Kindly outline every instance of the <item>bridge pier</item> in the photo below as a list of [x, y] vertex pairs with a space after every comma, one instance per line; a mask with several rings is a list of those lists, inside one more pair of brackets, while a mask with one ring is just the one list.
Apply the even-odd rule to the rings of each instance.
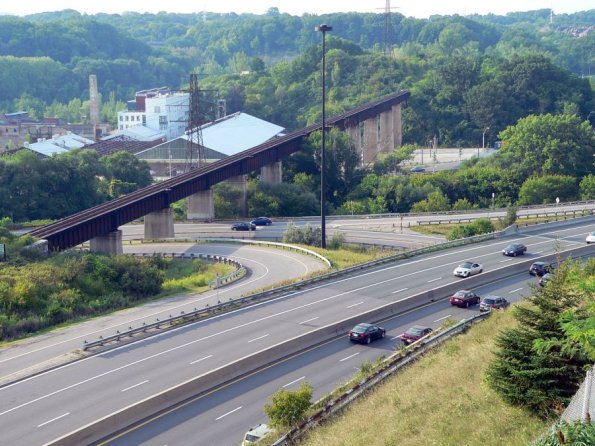
[[173, 218], [173, 209], [168, 207], [145, 215], [144, 220], [144, 239], [154, 240], [159, 239], [171, 238], [175, 237]]
[[272, 183], [274, 184], [278, 184], [282, 183], [282, 163], [283, 162], [279, 161], [262, 167], [261, 170], [260, 180], [264, 182]]
[[210, 190], [201, 191], [189, 196], [188, 199], [187, 218], [190, 220], [199, 220], [208, 221], [213, 220], [215, 216], [214, 210], [213, 189], [208, 189]]
[[107, 234], [101, 235], [95, 237], [90, 240], [90, 251], [100, 253], [111, 255], [117, 255], [123, 253], [122, 237], [122, 230], [117, 230]]
[[384, 111], [373, 117], [360, 121], [353, 122], [345, 127], [345, 131], [350, 137], [356, 148], [359, 152], [363, 164], [368, 164], [376, 160], [379, 153], [390, 153], [396, 147], [401, 146], [402, 142], [402, 135], [401, 104], [397, 104], [392, 106], [390, 110]]

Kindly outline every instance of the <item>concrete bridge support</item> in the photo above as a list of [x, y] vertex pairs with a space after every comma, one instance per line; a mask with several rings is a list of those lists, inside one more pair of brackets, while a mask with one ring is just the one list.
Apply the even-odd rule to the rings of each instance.
[[175, 237], [173, 218], [173, 209], [168, 207], [145, 215], [144, 220], [144, 239], [148, 239], [152, 240], [159, 239], [171, 238]]
[[262, 167], [261, 170], [260, 180], [264, 182], [272, 183], [274, 184], [278, 184], [282, 183], [282, 163], [283, 162], [279, 161]]
[[213, 190], [209, 189], [210, 190], [201, 191], [189, 196], [188, 201], [187, 218], [190, 220], [195, 220], [210, 221], [214, 219], [215, 215], [214, 209]]
[[122, 230], [117, 230], [105, 235], [98, 236], [90, 240], [90, 250], [94, 252], [112, 255], [123, 254], [122, 235]]
[[383, 112], [375, 116], [353, 124], [344, 129], [350, 137], [359, 153], [363, 164], [369, 164], [376, 160], [380, 153], [389, 153], [396, 147], [402, 145], [402, 133], [401, 104], [393, 105], [391, 110]]
[[241, 211], [242, 217], [248, 217], [247, 196], [247, 180], [246, 182], [247, 176], [245, 175], [241, 175], [229, 178], [225, 182], [241, 190], [241, 195], [238, 201], [237, 205]]

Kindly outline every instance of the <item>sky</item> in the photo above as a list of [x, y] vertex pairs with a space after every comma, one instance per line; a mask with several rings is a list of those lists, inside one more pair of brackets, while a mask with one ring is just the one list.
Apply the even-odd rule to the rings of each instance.
[[[142, 13], [146, 12], [155, 13], [162, 11], [174, 13], [188, 13], [205, 11], [224, 13], [229, 12], [263, 14], [271, 7], [277, 7], [280, 12], [300, 16], [305, 13], [316, 15], [335, 12], [384, 12], [387, 1], [377, 0], [226, 0], [207, 1], [201, 0], [176, 1], [172, 3], [153, 0], [104, 0], [98, 1], [84, 0], [37, 0], [13, 1], [3, 0], [0, 4], [0, 14], [25, 15], [43, 12], [73, 9], [82, 13], [95, 14], [100, 12], [109, 13], [121, 13], [129, 11]], [[591, 0], [430, 0], [401, 1], [392, 0], [390, 3], [392, 11], [409, 17], [426, 18], [432, 15], [461, 15], [493, 13], [499, 15], [504, 15], [509, 12], [526, 11], [553, 8], [554, 14], [570, 13], [595, 9], [595, 2]]]

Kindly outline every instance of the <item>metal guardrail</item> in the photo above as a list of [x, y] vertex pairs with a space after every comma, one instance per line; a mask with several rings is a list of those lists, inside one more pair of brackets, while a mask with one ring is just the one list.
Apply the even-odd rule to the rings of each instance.
[[[580, 210], [572, 210], [547, 212], [540, 213], [538, 212], [534, 214], [530, 213], [522, 215], [517, 215], [517, 220], [522, 220], [524, 219], [548, 217], [571, 216], [575, 218], [584, 216], [595, 215], [595, 209], [586, 210], [585, 208]], [[416, 221], [418, 225], [431, 225], [461, 223], [469, 223], [480, 218], [487, 218], [491, 220], [497, 220], [502, 217], [496, 216], [489, 216], [487, 217], [473, 217], [449, 219], [421, 220]]]
[[437, 345], [465, 331], [473, 324], [488, 317], [491, 312], [484, 312], [462, 321], [442, 331], [438, 331], [407, 346], [384, 360], [382, 366], [369, 376], [346, 391], [334, 400], [326, 403], [324, 407], [274, 442], [272, 446], [283, 446], [298, 439], [311, 429], [340, 411], [367, 391], [398, 371], [405, 366]]

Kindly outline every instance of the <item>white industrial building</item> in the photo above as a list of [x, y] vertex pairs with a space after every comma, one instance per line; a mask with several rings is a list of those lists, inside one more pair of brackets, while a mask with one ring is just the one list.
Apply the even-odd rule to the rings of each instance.
[[118, 130], [122, 131], [137, 126], [143, 126], [156, 131], [163, 132], [168, 140], [176, 138], [184, 134], [187, 125], [189, 112], [189, 93], [175, 92], [166, 87], [140, 91], [136, 93], [134, 100], [128, 101], [126, 110], [118, 112]]

